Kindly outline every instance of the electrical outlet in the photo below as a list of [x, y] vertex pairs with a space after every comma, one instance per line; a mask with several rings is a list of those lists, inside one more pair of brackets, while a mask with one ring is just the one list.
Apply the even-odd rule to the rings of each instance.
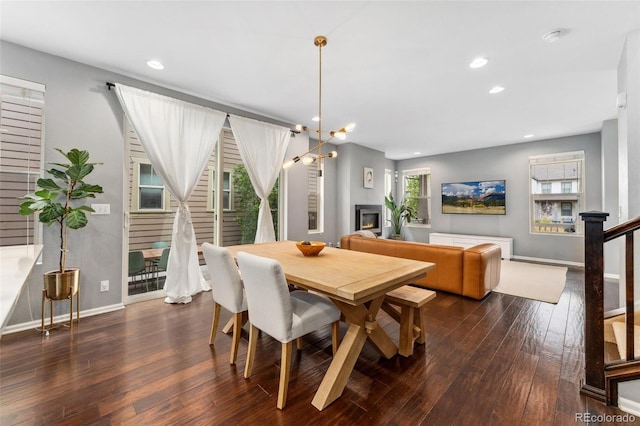
[[104, 280], [100, 282], [100, 292], [105, 292], [109, 291], [109, 280]]
[[94, 215], [109, 215], [110, 213], [110, 204], [91, 204], [91, 206], [94, 210], [95, 211], [91, 213]]

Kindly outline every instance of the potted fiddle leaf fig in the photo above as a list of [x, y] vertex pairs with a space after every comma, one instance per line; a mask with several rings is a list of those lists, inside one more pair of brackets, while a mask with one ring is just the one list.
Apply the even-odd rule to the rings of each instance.
[[398, 205], [394, 199], [392, 193], [389, 193], [389, 195], [385, 197], [385, 207], [391, 211], [391, 219], [386, 219], [391, 223], [392, 229], [391, 239], [402, 240], [401, 234], [402, 228], [405, 223], [415, 217], [416, 213], [412, 207], [408, 205], [406, 201], [403, 201]]
[[19, 208], [20, 215], [27, 215], [38, 214], [39, 221], [49, 226], [57, 224], [60, 230], [60, 248], [59, 269], [44, 273], [44, 287], [48, 298], [56, 300], [65, 299], [77, 293], [79, 281], [79, 268], [68, 268], [66, 264], [68, 251], [67, 234], [68, 229], [79, 229], [85, 227], [89, 221], [85, 212], [94, 212], [93, 208], [83, 203], [87, 198], [95, 198], [95, 194], [103, 192], [102, 186], [89, 184], [84, 181], [98, 163], [89, 163], [89, 152], [72, 148], [68, 153], [56, 148], [56, 150], [66, 158], [67, 163], [52, 163], [53, 167], [46, 171], [53, 178], [39, 178], [36, 183], [36, 191], [21, 197], [22, 202]]

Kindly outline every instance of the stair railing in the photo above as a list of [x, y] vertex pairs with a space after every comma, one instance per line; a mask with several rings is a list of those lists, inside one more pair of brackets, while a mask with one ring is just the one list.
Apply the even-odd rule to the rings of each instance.
[[[634, 360], [634, 252], [633, 233], [640, 228], [640, 216], [604, 231], [604, 223], [609, 213], [593, 211], [580, 213], [585, 225], [585, 377], [581, 389], [581, 393], [613, 405], [617, 405], [617, 383], [621, 381], [639, 378], [640, 360]], [[626, 359], [613, 365], [605, 365], [604, 326], [604, 243], [625, 236], [625, 269]]]

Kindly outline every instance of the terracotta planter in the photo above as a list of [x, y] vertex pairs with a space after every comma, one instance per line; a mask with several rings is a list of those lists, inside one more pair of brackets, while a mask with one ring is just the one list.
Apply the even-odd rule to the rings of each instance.
[[46, 297], [53, 300], [60, 300], [67, 299], [74, 295], [78, 292], [80, 271], [78, 268], [71, 268], [63, 272], [55, 271], [51, 271], [44, 273], [44, 288], [46, 293]]

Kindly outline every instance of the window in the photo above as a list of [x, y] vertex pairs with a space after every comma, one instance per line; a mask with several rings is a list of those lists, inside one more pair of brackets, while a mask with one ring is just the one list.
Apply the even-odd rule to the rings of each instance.
[[430, 225], [431, 221], [431, 181], [430, 168], [407, 170], [403, 171], [403, 194], [408, 206], [412, 207], [417, 216], [411, 220], [411, 225]]
[[[393, 191], [394, 173], [391, 169], [385, 169], [384, 184], [384, 193], [385, 197], [389, 195]], [[384, 212], [384, 224], [390, 223], [391, 219], [391, 211], [385, 207]], [[397, 170], [395, 173], [397, 179]]]
[[583, 209], [584, 197], [584, 153], [581, 151], [530, 157], [529, 161], [530, 167], [531, 232], [536, 233], [567, 235], [582, 235], [582, 223], [577, 217], [577, 213]]
[[148, 160], [140, 158], [134, 158], [133, 179], [133, 185], [131, 210], [137, 212], [166, 212], [170, 211], [169, 193], [165, 188], [161, 177], [157, 174]]
[[319, 176], [317, 164], [315, 162], [307, 166], [308, 188], [307, 206], [308, 208], [308, 231], [311, 233], [322, 233], [324, 229], [323, 210], [323, 201], [324, 191], [323, 178]]
[[[222, 207], [223, 211], [231, 211], [233, 208], [232, 178], [230, 170], [224, 170], [222, 180]], [[218, 187], [216, 183], [216, 172], [213, 167], [209, 167], [209, 190], [207, 204], [207, 210], [211, 211], [214, 210], [216, 195], [216, 190]]]
[[0, 200], [3, 224], [0, 228], [0, 246], [32, 244], [42, 244], [42, 226], [37, 221], [37, 216], [20, 216], [19, 211], [20, 197], [35, 190], [35, 183], [43, 174], [44, 163], [43, 158], [44, 147], [45, 85], [6, 76], [0, 74], [0, 186], [2, 194]]

